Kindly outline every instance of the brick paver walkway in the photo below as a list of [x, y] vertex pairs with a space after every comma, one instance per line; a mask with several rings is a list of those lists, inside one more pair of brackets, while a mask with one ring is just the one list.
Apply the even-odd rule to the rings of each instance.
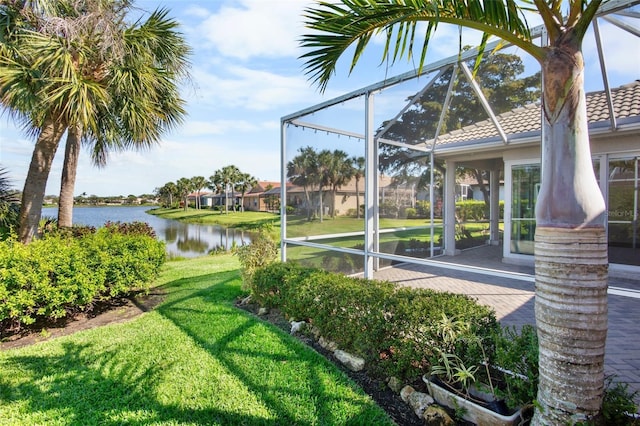
[[[383, 269], [375, 273], [374, 278], [392, 281], [402, 285], [420, 288], [428, 288], [466, 294], [475, 298], [481, 303], [493, 307], [500, 322], [505, 325], [535, 324], [533, 267], [508, 265], [500, 261], [500, 248], [485, 247], [467, 251], [458, 256], [437, 258], [438, 261], [456, 265], [465, 265], [465, 268], [454, 269], [432, 266], [405, 264]], [[631, 390], [640, 390], [640, 280], [626, 280], [609, 277], [609, 325], [606, 346], [605, 373], [616, 375], [618, 380], [629, 384]], [[473, 267], [489, 269], [482, 274]]]

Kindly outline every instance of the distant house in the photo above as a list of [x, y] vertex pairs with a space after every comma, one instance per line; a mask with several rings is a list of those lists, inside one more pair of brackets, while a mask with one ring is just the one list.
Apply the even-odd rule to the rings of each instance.
[[[322, 196], [323, 214], [327, 215], [335, 211], [335, 216], [355, 215], [358, 204], [363, 205], [364, 201], [364, 183], [362, 178], [358, 181], [354, 178], [346, 184], [338, 187], [334, 197], [331, 188], [327, 187], [323, 188]], [[380, 197], [383, 205], [387, 202], [399, 207], [414, 207], [416, 202], [419, 198], [418, 193], [414, 185], [408, 184], [397, 184], [390, 176], [381, 176], [379, 180]], [[304, 187], [288, 184], [287, 189], [287, 206], [293, 207], [296, 213], [301, 214], [309, 207], [314, 212], [319, 213], [320, 200], [317, 185], [308, 189], [310, 204], [308, 207]]]
[[[278, 211], [279, 209], [280, 191], [281, 185], [279, 181], [259, 181], [251, 190], [244, 195], [244, 209], [248, 211]], [[274, 196], [278, 200], [277, 207], [274, 208]], [[241, 194], [237, 194], [238, 198], [238, 202], [240, 202]]]
[[[221, 193], [208, 191], [202, 191], [198, 193], [192, 193], [187, 196], [190, 205], [195, 205], [195, 201], [199, 195], [201, 208], [215, 208], [224, 209], [226, 200], [227, 206], [231, 211], [235, 206], [238, 210], [242, 202], [245, 211], [278, 211], [279, 207], [280, 191], [279, 193], [280, 182], [264, 181], [259, 181], [253, 188], [242, 196], [242, 193], [237, 191], [225, 193]], [[277, 196], [277, 202], [272, 198]]]

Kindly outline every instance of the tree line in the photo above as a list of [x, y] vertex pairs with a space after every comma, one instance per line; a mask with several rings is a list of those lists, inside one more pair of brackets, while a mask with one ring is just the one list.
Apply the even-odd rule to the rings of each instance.
[[[308, 146], [299, 149], [297, 154], [287, 165], [287, 177], [291, 183], [302, 187], [304, 193], [307, 216], [307, 220], [311, 220], [313, 215], [317, 215], [321, 222], [323, 218], [323, 194], [326, 189], [332, 196], [329, 206], [331, 218], [336, 216], [335, 202], [337, 190], [355, 179], [356, 191], [356, 206], [360, 206], [359, 195], [359, 184], [365, 173], [365, 157], [351, 157], [344, 151], [337, 149], [332, 151], [327, 149], [317, 151], [312, 147]], [[317, 191], [316, 199], [312, 202], [312, 195], [313, 191]], [[360, 209], [356, 208], [358, 219], [360, 216]]]
[[239, 204], [240, 211], [244, 211], [244, 198], [245, 194], [255, 187], [258, 182], [256, 178], [250, 174], [243, 172], [235, 165], [229, 165], [217, 170], [208, 179], [203, 176], [196, 176], [189, 178], [183, 177], [174, 182], [167, 182], [162, 186], [155, 189], [154, 193], [158, 198], [163, 206], [168, 207], [174, 207], [178, 204], [182, 204], [185, 211], [189, 204], [188, 199], [189, 195], [195, 193], [195, 209], [201, 209], [201, 193], [205, 188], [210, 190], [215, 194], [224, 194], [224, 209], [227, 214], [229, 210], [229, 200], [232, 200], [232, 209], [236, 211], [235, 198], [235, 193], [241, 194], [241, 201]]

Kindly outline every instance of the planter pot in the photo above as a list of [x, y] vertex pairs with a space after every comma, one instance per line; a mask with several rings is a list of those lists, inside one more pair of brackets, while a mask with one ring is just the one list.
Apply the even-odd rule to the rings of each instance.
[[482, 404], [465, 398], [454, 391], [448, 389], [437, 380], [424, 375], [422, 380], [426, 383], [429, 393], [438, 404], [448, 407], [454, 410], [459, 410], [463, 412], [462, 418], [479, 426], [509, 426], [519, 424], [523, 418], [521, 408], [508, 415], [504, 415], [490, 409], [485, 406], [491, 404], [492, 400]]

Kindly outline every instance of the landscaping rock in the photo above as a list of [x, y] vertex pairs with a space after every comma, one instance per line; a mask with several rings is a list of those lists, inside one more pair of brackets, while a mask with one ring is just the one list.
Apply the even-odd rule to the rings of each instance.
[[400, 396], [403, 402], [408, 403], [410, 395], [415, 392], [415, 390], [412, 386], [408, 385], [407, 385], [402, 388], [400, 392]]
[[387, 383], [390, 389], [395, 393], [399, 393], [402, 387], [402, 383], [395, 377], [390, 377]]
[[258, 309], [257, 315], [259, 316], [263, 316], [268, 314], [269, 312], [268, 308], [262, 307]]
[[321, 333], [319, 328], [313, 325], [308, 325], [308, 329], [309, 331], [314, 337], [316, 341], [320, 339], [321, 337]]
[[329, 351], [334, 352], [338, 349], [337, 343], [327, 340], [323, 337], [321, 336], [318, 340], [318, 344], [323, 348]]
[[428, 394], [416, 391], [412, 386], [408, 385], [400, 390], [400, 395], [401, 399], [411, 407], [418, 418], [422, 418], [424, 413], [434, 402], [433, 398]]
[[291, 324], [291, 329], [290, 334], [293, 334], [291, 335], [298, 333], [303, 330], [304, 326], [305, 328], [306, 323], [305, 321], [301, 321], [295, 322], [297, 321], [292, 321]]
[[344, 351], [338, 349], [334, 351], [334, 356], [342, 363], [348, 368], [353, 371], [360, 371], [364, 369], [365, 363], [364, 359], [348, 353]]
[[425, 393], [414, 391], [408, 397], [408, 402], [411, 407], [414, 411], [417, 417], [422, 418], [424, 413], [428, 407], [430, 407], [434, 402], [433, 398], [429, 395]]
[[455, 424], [453, 420], [446, 411], [441, 407], [437, 405], [430, 405], [425, 411], [422, 417], [425, 422], [425, 426], [454, 426]]

